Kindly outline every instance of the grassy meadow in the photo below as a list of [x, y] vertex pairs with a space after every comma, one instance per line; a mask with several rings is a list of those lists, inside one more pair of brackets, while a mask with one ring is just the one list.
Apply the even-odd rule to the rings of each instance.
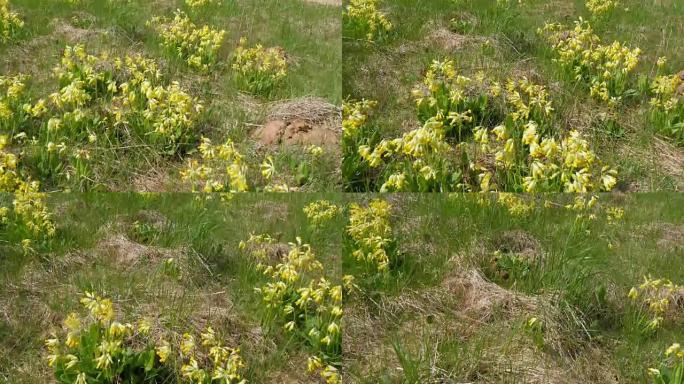
[[[23, 25], [0, 43], [0, 75], [11, 79], [24, 74], [22, 92], [2, 96], [12, 115], [0, 127], [0, 135], [6, 136], [3, 152], [18, 155], [16, 170], [24, 180], [40, 181], [42, 191], [188, 191], [192, 189], [225, 190], [299, 189], [305, 191], [339, 190], [339, 106], [341, 102], [341, 53], [339, 7], [300, 0], [268, 1], [162, 1], [66, 0], [48, 1], [11, 1], [4, 8], [17, 16]], [[236, 154], [217, 158], [202, 156], [203, 137], [209, 139], [216, 148], [227, 142]], [[211, 178], [183, 178], [181, 174], [193, 160], [211, 169]], [[262, 126], [274, 121], [293, 126], [287, 140], [281, 140], [284, 126], [277, 132], [258, 134]], [[152, 84], [155, 94], [139, 87], [132, 65], [149, 70], [138, 78]], [[79, 46], [92, 58], [83, 59], [74, 53], [65, 65], [65, 48]], [[260, 167], [267, 159], [273, 176], [261, 176]], [[230, 175], [221, 169], [237, 163], [240, 171]], [[22, 113], [25, 103], [34, 110]], [[237, 178], [243, 186], [230, 185]], [[115, 61], [125, 61], [121, 69]], [[87, 95], [78, 99], [81, 89]], [[133, 57], [131, 65], [124, 59]]]
[[[377, 106], [356, 111], [368, 116], [358, 129], [345, 128], [343, 175], [346, 191], [445, 191], [476, 191], [490, 189], [515, 192], [573, 192], [572, 187], [542, 186], [544, 178], [534, 175], [540, 182], [533, 188], [516, 176], [534, 173], [532, 160], [524, 158], [530, 142], [514, 141], [505, 149], [496, 147], [504, 137], [487, 137], [497, 125], [506, 126], [506, 134], [518, 140], [530, 120], [536, 124], [538, 139], [553, 138], [559, 142], [573, 131], [579, 132], [596, 158], [617, 172], [617, 184], [594, 189], [629, 191], [681, 191], [683, 178], [681, 129], [676, 127], [682, 112], [672, 112], [667, 127], [650, 101], [663, 95], [655, 82], [658, 75], [682, 77], [684, 53], [678, 41], [683, 32], [684, 7], [678, 1], [586, 0], [533, 1], [455, 0], [414, 1], [378, 1], [372, 11], [350, 13], [343, 21], [343, 95], [351, 103], [365, 99], [376, 102]], [[436, 138], [420, 129], [431, 116], [444, 125]], [[553, 112], [541, 115], [535, 112], [535, 96], [549, 102]], [[550, 42], [542, 31], [546, 24], [560, 23], [562, 27]], [[454, 71], [446, 76], [433, 66], [433, 62], [452, 62]], [[382, 141], [403, 139], [399, 149], [383, 147]], [[681, 86], [672, 95], [675, 104], [682, 108]], [[522, 80], [544, 87], [529, 92]], [[513, 165], [501, 160], [510, 154], [519, 157]], [[495, 147], [478, 152], [473, 147], [481, 144]], [[350, 111], [345, 119], [353, 126], [355, 113]], [[423, 135], [422, 148], [410, 140]], [[478, 178], [490, 180], [487, 172], [492, 174], [490, 185], [483, 185]], [[584, 24], [579, 34], [574, 23], [581, 20]], [[592, 13], [590, 5], [607, 7]], [[625, 65], [635, 53], [637, 62]], [[352, 10], [359, 0], [346, 3]], [[510, 90], [506, 88], [510, 81], [518, 82]], [[599, 84], [607, 85], [602, 96]], [[667, 77], [679, 85], [683, 80]], [[516, 105], [517, 97], [522, 97], [522, 105]], [[534, 159], [542, 157], [529, 151]], [[586, 33], [588, 25], [593, 37]]]
[[[623, 383], [652, 382], [647, 369], [668, 367], [664, 351], [682, 336], [682, 251], [683, 200], [679, 194], [642, 194], [605, 196], [593, 207], [573, 208], [573, 196], [484, 198], [476, 195], [316, 195], [312, 194], [238, 195], [228, 201], [198, 199], [188, 194], [65, 194], [49, 196], [57, 233], [49, 240], [22, 245], [22, 232], [0, 231], [0, 380], [12, 383], [42, 383], [55, 381], [44, 340], [56, 337], [63, 343], [70, 313], [77, 313], [82, 322], [94, 321], [79, 301], [87, 291], [111, 300], [117, 322], [134, 324], [144, 318], [152, 330], [127, 336], [122, 346], [136, 350], [147, 343], [157, 352], [166, 340], [171, 346], [186, 333], [198, 335], [209, 326], [226, 346], [240, 350], [240, 378], [252, 383], [401, 383], [487, 382], [526, 383], [572, 382]], [[339, 321], [339, 349], [327, 349], [309, 335], [310, 326], [325, 333], [326, 295], [298, 315], [288, 329], [288, 312], [272, 309], [300, 299], [307, 291], [267, 301], [264, 289], [274, 278], [264, 264], [281, 271], [297, 271], [300, 281], [278, 280], [301, 288], [323, 275], [328, 284], [344, 285]], [[186, 354], [162, 363], [153, 353], [153, 367], [166, 367], [158, 379], [138, 382], [191, 382], [178, 367], [188, 363]], [[646, 278], [671, 280], [671, 289], [661, 280], [656, 291], [642, 285]], [[654, 313], [648, 302], [667, 298], [669, 304]], [[304, 208], [323, 199], [330, 203], [305, 213]], [[327, 365], [333, 367], [337, 377], [324, 376]], [[312, 357], [318, 357], [321, 364], [308, 369]], [[86, 353], [81, 352], [78, 369], [83, 369]], [[628, 297], [633, 286], [640, 291], [634, 298]], [[210, 362], [197, 357], [201, 368]]]

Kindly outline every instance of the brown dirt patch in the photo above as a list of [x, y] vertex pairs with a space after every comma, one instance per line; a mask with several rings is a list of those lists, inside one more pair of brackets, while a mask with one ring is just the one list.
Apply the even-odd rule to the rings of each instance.
[[315, 145], [331, 147], [338, 147], [341, 131], [341, 116], [339, 108], [319, 98], [309, 97], [278, 102], [271, 105], [267, 114], [267, 122], [256, 130], [253, 134], [253, 138], [263, 145], [269, 146], [284, 145]]
[[442, 48], [443, 50], [450, 51], [456, 50], [462, 47], [467, 41], [468, 37], [451, 31], [443, 27], [441, 27], [431, 32], [428, 36], [428, 40]]
[[[169, 175], [161, 169], [153, 167], [145, 172], [135, 175], [132, 181], [134, 191], [139, 192], [163, 192], [168, 191], [167, 187], [170, 181]], [[131, 186], [116, 186], [114, 190], [130, 190]]]
[[340, 135], [327, 124], [319, 125], [312, 124], [300, 119], [290, 121], [276, 120], [270, 121], [256, 130], [253, 136], [257, 141], [263, 145], [269, 146], [284, 145], [316, 145], [329, 147], [333, 147], [339, 144]]

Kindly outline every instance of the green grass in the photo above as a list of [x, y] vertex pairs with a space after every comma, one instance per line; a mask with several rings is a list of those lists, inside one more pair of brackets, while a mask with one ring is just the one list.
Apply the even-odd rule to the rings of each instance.
[[[604, 18], [593, 20], [582, 0], [568, 1], [525, 1], [505, 7], [499, 6], [492, 0], [442, 1], [403, 1], [381, 2], [380, 8], [395, 26], [387, 38], [374, 43], [367, 43], [344, 36], [343, 93], [346, 98], [378, 100], [379, 106], [371, 122], [380, 129], [382, 138], [392, 139], [419, 126], [416, 110], [410, 91], [418, 83], [433, 60], [453, 59], [464, 76], [471, 76], [482, 70], [488, 79], [502, 80], [524, 76], [549, 88], [556, 114], [556, 134], [576, 128], [586, 135], [602, 160], [617, 167], [620, 175], [619, 189], [626, 191], [672, 191], [682, 189], [682, 170], [671, 166], [663, 148], [680, 160], [682, 153], [675, 140], [662, 137], [656, 132], [648, 118], [648, 95], [625, 103], [612, 113], [607, 107], [591, 100], [587, 89], [577, 85], [552, 61], [553, 55], [546, 42], [535, 32], [547, 22], [558, 22], [569, 25], [580, 17], [591, 21], [596, 33], [606, 42], [621, 41], [630, 47], [640, 47], [643, 52], [634, 83], [640, 76], [655, 76], [655, 61], [661, 56], [668, 56], [667, 73], [678, 73], [684, 52], [677, 47], [677, 39], [683, 32], [680, 20], [684, 17], [684, 10], [678, 2], [663, 1], [654, 3], [626, 0], [615, 10]], [[345, 180], [345, 188], [350, 191], [365, 183], [371, 191], [380, 188], [369, 181]], [[438, 30], [450, 32], [451, 48], [430, 36]]]
[[[578, 225], [572, 212], [555, 209], [541, 210], [528, 217], [512, 217], [501, 207], [482, 208], [474, 203], [474, 198], [400, 197], [394, 203], [399, 214], [393, 223], [399, 232], [397, 250], [412, 249], [406, 256], [416, 264], [394, 267], [390, 285], [363, 294], [364, 300], [354, 302], [348, 310], [347, 328], [351, 355], [359, 360], [349, 359], [348, 381], [364, 383], [396, 383], [441, 382], [445, 380], [520, 383], [538, 382], [529, 370], [539, 369], [538, 377], [563, 377], [566, 382], [609, 382], [607, 372], [620, 382], [643, 382], [647, 380], [644, 367], [657, 365], [658, 354], [678, 337], [682, 330], [681, 317], [652, 336], [645, 336], [633, 326], [634, 311], [624, 295], [646, 275], [664, 276], [678, 282], [684, 278], [684, 269], [666, 267], [680, 256], [682, 247], [662, 244], [664, 228], [678, 228], [684, 218], [680, 196], [675, 194], [645, 195], [618, 198], [605, 196], [606, 203], [623, 207], [626, 212], [624, 222], [609, 225], [600, 216], [596, 222]], [[490, 272], [493, 251], [514, 247], [510, 233], [532, 242], [536, 258], [527, 274], [510, 274], [506, 280]], [[467, 275], [473, 269], [478, 270], [485, 278], [518, 295], [513, 301], [496, 301], [498, 291], [489, 286], [451, 290], [449, 282]], [[534, 315], [544, 322], [544, 346], [539, 350], [523, 324]], [[468, 295], [478, 295], [484, 306], [475, 311], [467, 305]], [[527, 300], [533, 300], [536, 311], [517, 307]], [[362, 352], [354, 349], [361, 346], [368, 348]]]
[[[91, 53], [109, 52], [114, 56], [139, 53], [159, 61], [166, 79], [179, 82], [191, 94], [196, 97], [207, 109], [195, 128], [194, 137], [205, 136], [220, 144], [228, 138], [238, 142], [239, 149], [256, 170], [266, 154], [271, 154], [281, 166], [280, 170], [283, 181], [310, 191], [328, 191], [338, 189], [340, 182], [336, 172], [336, 148], [330, 147], [324, 161], [313, 162], [303, 147], [289, 146], [262, 147], [250, 136], [255, 128], [264, 123], [272, 103], [305, 97], [318, 97], [333, 105], [341, 104], [341, 53], [339, 9], [296, 0], [276, 2], [249, 1], [245, 2], [223, 1], [222, 5], [193, 12], [182, 0], [157, 2], [137, 1], [111, 3], [107, 0], [88, 0], [75, 5], [61, 0], [47, 3], [31, 0], [11, 1], [11, 9], [19, 13], [25, 22], [25, 27], [16, 41], [0, 46], [0, 73], [10, 75], [25, 73], [31, 75], [30, 93], [36, 100], [58, 90], [57, 80], [51, 78], [52, 68], [57, 64], [65, 46], [83, 43]], [[24, 171], [42, 181], [44, 190], [139, 191], [147, 190], [176, 192], [189, 189], [180, 182], [179, 172], [187, 160], [194, 157], [197, 143], [191, 141], [189, 147], [174, 156], [169, 156], [144, 143], [134, 142], [103, 149], [93, 156], [91, 181], [80, 184], [37, 173], [33, 159], [25, 159]], [[160, 47], [155, 31], [144, 23], [156, 16], [172, 17], [176, 8], [186, 11], [197, 26], [207, 25], [226, 31], [226, 37], [219, 53], [218, 65], [208, 73], [197, 72]], [[237, 86], [231, 66], [232, 53], [241, 37], [247, 37], [249, 46], [257, 44], [281, 47], [287, 54], [289, 67], [287, 79], [269, 96], [249, 95]], [[296, 173], [289, 164], [295, 158], [295, 168], [301, 163], [309, 163], [313, 171], [307, 179], [296, 181]]]
[[[684, 269], [676, 263], [684, 251], [680, 239], [684, 223], [683, 196], [672, 194], [604, 195], [599, 204], [624, 208], [624, 220], [608, 224], [604, 210], [598, 210], [596, 220], [578, 219], [577, 214], [560, 207], [543, 208], [540, 204], [530, 216], [513, 216], [500, 205], [480, 206], [473, 195], [389, 195], [394, 242], [386, 275], [359, 267], [351, 254], [354, 246], [344, 232], [348, 217], [347, 211], [317, 229], [310, 226], [301, 208], [321, 197], [343, 205], [353, 200], [362, 204], [375, 196], [293, 194], [279, 195], [237, 195], [228, 202], [197, 200], [195, 196], [180, 194], [54, 194], [49, 200], [58, 230], [52, 241], [34, 243], [34, 251], [25, 255], [18, 244], [22, 237], [10, 231], [0, 232], [0, 301], [3, 309], [0, 324], [0, 379], [21, 383], [48, 382], [51, 373], [45, 363], [42, 342], [70, 311], [77, 310], [79, 294], [92, 289], [113, 299], [125, 322], [147, 315], [168, 329], [180, 332], [212, 325], [232, 346], [241, 346], [246, 363], [246, 377], [251, 383], [314, 379], [305, 373], [307, 346], [264, 323], [264, 310], [254, 289], [266, 282], [245, 254], [238, 251], [238, 243], [252, 233], [269, 233], [284, 244], [298, 236], [310, 244], [331, 275], [354, 274], [361, 290], [345, 299], [343, 358], [345, 383], [422, 383], [448, 380], [523, 383], [536, 382], [534, 374], [565, 378], [566, 382], [607, 382], [610, 375], [622, 382], [646, 382], [646, 367], [656, 367], [663, 351], [684, 332], [684, 323], [674, 302], [673, 314], [654, 335], [643, 334], [636, 320], [639, 313], [625, 295], [647, 275], [684, 283]], [[519, 256], [528, 263], [525, 274], [497, 266], [492, 260], [496, 251]], [[161, 261], [172, 256], [180, 267], [180, 279], [164, 271]], [[530, 317], [539, 317], [543, 325], [538, 335], [525, 327]], [[570, 200], [570, 196], [546, 196], [560, 205]]]

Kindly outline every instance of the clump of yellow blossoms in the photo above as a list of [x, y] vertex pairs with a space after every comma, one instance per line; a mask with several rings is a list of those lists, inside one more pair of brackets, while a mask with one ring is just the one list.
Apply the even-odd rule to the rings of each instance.
[[351, 0], [343, 15], [343, 20], [345, 28], [355, 36], [361, 37], [362, 36], [369, 42], [382, 38], [391, 31], [393, 27], [391, 22], [387, 18], [384, 13], [379, 10], [379, 0]]
[[527, 200], [522, 197], [512, 193], [501, 192], [496, 195], [498, 204], [502, 206], [506, 207], [509, 213], [514, 216], [527, 216], [531, 214], [536, 207], [535, 201], [531, 199]]
[[370, 146], [375, 145], [378, 137], [377, 130], [370, 126], [369, 121], [371, 113], [377, 106], [377, 102], [364, 99], [360, 101], [352, 101], [344, 100], [342, 110], [342, 176], [346, 183], [347, 190], [352, 191], [364, 190], [368, 188], [364, 180], [368, 167], [358, 153], [358, 148], [362, 145], [366, 145]]
[[391, 212], [391, 205], [386, 201], [377, 199], [369, 202], [368, 207], [364, 207], [355, 203], [350, 205], [350, 214], [349, 223], [347, 227], [347, 233], [353, 241], [355, 249], [352, 253], [353, 257], [367, 265], [371, 265], [380, 272], [388, 270], [390, 262], [389, 256], [394, 240], [392, 236], [392, 230], [389, 219]]
[[588, 23], [580, 18], [573, 29], [567, 29], [561, 24], [547, 24], [538, 30], [539, 34], [544, 35], [553, 48], [557, 55], [556, 61], [571, 74], [576, 82], [583, 83], [590, 87], [591, 96], [612, 106], [617, 105], [630, 90], [632, 73], [638, 65], [641, 53], [639, 48], [631, 49], [616, 41], [608, 45], [604, 45]]
[[212, 327], [208, 327], [200, 336], [198, 341], [193, 334], [185, 332], [179, 339], [176, 356], [174, 356], [173, 349], [168, 341], [163, 339], [156, 345], [156, 353], [161, 363], [166, 363], [176, 357], [177, 361], [181, 363], [180, 374], [184, 381], [189, 383], [208, 384], [216, 383], [227, 384], [247, 384], [241, 373], [245, 365], [238, 348], [231, 348], [222, 344]]
[[152, 18], [147, 24], [155, 29], [161, 38], [161, 45], [170, 52], [185, 62], [191, 67], [201, 70], [206, 71], [218, 61], [218, 52], [223, 42], [225, 35], [225, 31], [221, 30], [217, 30], [206, 25], [200, 28], [195, 25], [184, 12], [177, 10], [172, 20], [168, 20], [158, 17]]
[[248, 176], [253, 173], [244, 155], [238, 151], [234, 142], [228, 138], [224, 144], [214, 145], [209, 138], [202, 138], [199, 148], [201, 159], [189, 159], [186, 166], [180, 173], [182, 180], [190, 185], [193, 192], [214, 193], [234, 193], [257, 189], [264, 192], [286, 192], [297, 191], [296, 187], [290, 187], [286, 182], [278, 183], [273, 180], [277, 172], [271, 156], [267, 156], [260, 166], [263, 184], [256, 177], [249, 180]]
[[6, 133], [13, 137], [20, 132], [27, 121], [39, 118], [47, 112], [47, 107], [45, 99], [41, 99], [34, 105], [31, 104], [29, 96], [27, 93], [27, 83], [29, 76], [23, 74], [19, 74], [15, 76], [0, 76], [0, 133]]
[[651, 89], [653, 96], [650, 100], [651, 112], [651, 120], [659, 131], [676, 139], [680, 142], [684, 142], [684, 73], [672, 75], [660, 75], [655, 78], [652, 84]]
[[653, 331], [659, 328], [663, 322], [664, 318], [676, 296], [682, 292], [683, 288], [666, 279], [653, 279], [645, 276], [643, 284], [632, 288], [627, 296], [635, 303], [648, 312], [651, 318], [646, 325], [645, 329], [648, 331]]
[[660, 368], [649, 368], [648, 372], [652, 377], [655, 384], [679, 384], [684, 382], [684, 348], [678, 343], [674, 343], [668, 347], [664, 353], [665, 358], [661, 363]]
[[288, 66], [286, 55], [282, 48], [276, 47], [271, 47], [267, 48], [260, 44], [253, 47], [247, 47], [247, 39], [243, 37], [234, 52], [232, 68], [235, 73], [235, 78], [241, 88], [253, 93], [268, 95], [286, 78]]
[[587, 0], [586, 5], [587, 9], [596, 17], [602, 16], [608, 13], [619, 6], [619, 0]]
[[248, 168], [244, 157], [235, 147], [234, 143], [229, 139], [223, 144], [219, 145], [215, 145], [207, 138], [203, 138], [199, 147], [202, 163], [194, 159], [190, 159], [185, 169], [181, 172], [181, 176], [184, 181], [191, 183], [193, 192], [197, 191], [198, 185], [202, 192], [208, 193], [217, 192], [244, 192], [248, 190], [247, 174]]
[[166, 85], [156, 62], [138, 55], [121, 58], [111, 58], [105, 53], [98, 57], [87, 53], [83, 44], [72, 47], [67, 46], [60, 63], [53, 71], [59, 80], [60, 90], [50, 95], [50, 100], [60, 115], [56, 115], [47, 122], [45, 136], [48, 141], [81, 139], [91, 144], [96, 142], [99, 135], [107, 135], [109, 140], [116, 142], [117, 138], [135, 133], [138, 138], [149, 144], [172, 150], [190, 141], [195, 122], [204, 108], [198, 101], [183, 90], [177, 82]]
[[200, 8], [209, 5], [221, 6], [222, 2], [221, 0], [185, 0], [185, 2], [189, 7], [194, 8]]
[[377, 107], [377, 101], [363, 99], [363, 100], [354, 102], [344, 101], [342, 110], [343, 116], [342, 128], [344, 137], [354, 138], [359, 136], [360, 132], [366, 124], [370, 113], [373, 109]]
[[268, 282], [255, 290], [261, 297], [266, 310], [265, 318], [267, 323], [279, 326], [284, 332], [291, 333], [305, 340], [312, 350], [312, 354], [308, 360], [307, 370], [310, 374], [316, 372], [329, 384], [341, 383], [339, 368], [341, 363], [342, 317], [342, 302], [344, 290], [350, 291], [354, 288], [352, 276], [343, 276], [341, 285], [333, 284], [326, 275], [323, 264], [318, 260], [309, 244], [302, 243], [300, 238], [289, 244], [289, 250], [286, 256], [277, 261], [269, 260], [267, 253], [256, 251], [259, 244], [274, 242], [271, 236], [250, 236], [249, 240], [240, 244], [240, 249], [248, 249], [257, 262], [256, 268], [268, 278]]
[[[16, 223], [22, 227], [25, 236], [32, 238], [49, 238], [55, 235], [55, 227], [45, 201], [46, 197], [44, 193], [39, 193], [39, 183], [21, 175], [18, 168], [19, 160], [18, 156], [6, 150], [8, 140], [7, 136], [0, 135], [0, 193], [9, 193], [13, 195], [12, 208], [13, 217], [17, 219]], [[10, 208], [0, 206], [0, 228], [10, 222]], [[31, 241], [27, 237], [26, 241]]]
[[548, 93], [544, 87], [533, 83], [526, 78], [508, 80], [505, 85], [495, 82], [486, 83], [483, 73], [473, 79], [457, 74], [452, 60], [433, 62], [422, 84], [413, 91], [423, 126], [408, 132], [393, 140], [383, 140], [374, 147], [364, 144], [358, 145], [358, 155], [372, 168], [380, 168], [380, 191], [454, 191], [571, 192], [582, 193], [602, 190], [609, 191], [617, 184], [616, 171], [602, 164], [579, 132], [572, 131], [557, 138], [552, 135], [554, 130], [553, 109]]
[[24, 25], [24, 23], [16, 12], [9, 11], [9, 0], [0, 0], [0, 43], [5, 43], [13, 39]]
[[31, 159], [36, 162], [30, 167], [54, 183], [62, 180], [68, 183], [78, 183], [80, 188], [93, 181], [91, 168], [96, 154], [105, 151], [121, 151], [144, 144], [160, 155], [178, 152], [193, 143], [195, 125], [203, 110], [202, 105], [175, 82], [167, 83], [154, 60], [140, 56], [112, 57], [106, 52], [96, 56], [87, 52], [84, 45], [66, 46], [60, 61], [52, 72], [58, 88], [46, 98], [41, 98], [34, 102], [29, 96], [26, 76], [0, 77], [0, 133], [7, 133], [12, 145], [21, 145], [22, 152], [32, 154]]
[[303, 210], [306, 215], [312, 226], [317, 227], [330, 220], [336, 216], [340, 211], [340, 207], [327, 200], [320, 200], [311, 203], [306, 206]]
[[[162, 381], [171, 381], [175, 377], [179, 378], [178, 382], [205, 384], [217, 383], [228, 384], [245, 384], [246, 380], [242, 379], [241, 372], [245, 365], [238, 350], [223, 345], [212, 328], [208, 327], [197, 343], [189, 332], [179, 337], [162, 329], [151, 332], [153, 326], [148, 318], [140, 318], [134, 324], [116, 321], [117, 314], [111, 300], [86, 291], [80, 302], [89, 313], [82, 317], [77, 313], [70, 313], [63, 322], [61, 331], [45, 341], [48, 353], [47, 360], [59, 383], [73, 384], [124, 382], [155, 383]], [[171, 344], [168, 340], [177, 338], [177, 343]], [[161, 336], [152, 337], [153, 333]]]
[[63, 322], [63, 326], [59, 333], [45, 341], [48, 354], [47, 359], [49, 366], [53, 368], [58, 383], [77, 383], [81, 384], [93, 382], [102, 383], [107, 382], [135, 380], [139, 377], [141, 371], [153, 377], [162, 372], [160, 365], [155, 359], [154, 347], [149, 341], [150, 322], [142, 318], [137, 324], [121, 323], [115, 319], [116, 315], [112, 301], [86, 291], [80, 303], [89, 311], [83, 318], [76, 313], [70, 313]]

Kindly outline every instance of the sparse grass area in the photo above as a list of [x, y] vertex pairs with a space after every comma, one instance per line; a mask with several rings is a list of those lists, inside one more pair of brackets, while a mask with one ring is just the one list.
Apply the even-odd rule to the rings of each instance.
[[[189, 160], [198, 158], [199, 137], [207, 137], [217, 144], [233, 140], [249, 171], [249, 190], [262, 190], [267, 184], [282, 185], [307, 191], [326, 191], [338, 189], [341, 183], [338, 170], [339, 152], [334, 138], [339, 136], [339, 113], [334, 112], [341, 102], [341, 53], [339, 7], [298, 0], [272, 2], [252, 1], [242, 2], [226, 1], [191, 7], [182, 0], [160, 1], [121, 1], [93, 0], [74, 2], [63, 0], [49, 2], [16, 0], [10, 2], [10, 9], [19, 15], [25, 25], [10, 42], [0, 44], [0, 72], [3, 76], [28, 75], [23, 102], [36, 103], [42, 98], [47, 101], [47, 110], [40, 117], [18, 120], [10, 129], [0, 125], [0, 135], [9, 135], [8, 151], [24, 153], [19, 160], [20, 171], [25, 175], [41, 182], [41, 189], [46, 191], [83, 190], [110, 191], [187, 191], [191, 186], [181, 180], [180, 173]], [[163, 84], [178, 82], [180, 88], [205, 108], [193, 118], [190, 132], [176, 149], [150, 144], [149, 136], [130, 125], [113, 127], [113, 110], [119, 105], [94, 94], [90, 103], [75, 106], [86, 113], [87, 119], [78, 131], [97, 132], [99, 141], [92, 143], [72, 133], [59, 138], [46, 137], [48, 119], [62, 118], [69, 109], [55, 107], [48, 96], [69, 84], [54, 78], [52, 69], [59, 63], [65, 47], [83, 44], [87, 52], [100, 58], [101, 53], [113, 58], [139, 54], [157, 62]], [[261, 45], [282, 52], [287, 68], [283, 78], [266, 92], [247, 86], [238, 77], [233, 62], [242, 38], [246, 47]], [[302, 104], [289, 119], [300, 119], [305, 122], [304, 131], [310, 128], [327, 133], [326, 139], [304, 137], [298, 142], [263, 142], [254, 132], [271, 119], [272, 110], [287, 101], [313, 100], [331, 105], [327, 116], [320, 116]], [[172, 19], [177, 8], [183, 11], [191, 24], [176, 25], [175, 39], [166, 43], [150, 21], [157, 17]], [[258, 177], [260, 164], [268, 156], [273, 156], [276, 173], [274, 180], [266, 181]], [[46, 171], [47, 143], [65, 144], [58, 159]], [[179, 56], [172, 51], [180, 38], [194, 39], [193, 44]], [[321, 146], [326, 155], [316, 159], [310, 153], [310, 145]], [[98, 71], [111, 67], [102, 58], [95, 67]], [[117, 86], [128, 80], [119, 73], [113, 76]], [[77, 162], [71, 153], [78, 150], [90, 157], [81, 156]], [[215, 36], [201, 30], [204, 26], [216, 31]], [[15, 138], [21, 132], [26, 132], [27, 139]], [[201, 53], [194, 52], [200, 46], [208, 47]], [[198, 31], [196, 36], [189, 38], [194, 28]]]
[[[47, 366], [43, 340], [56, 330], [69, 312], [82, 312], [79, 300], [85, 290], [112, 299], [119, 313], [117, 320], [123, 323], [145, 317], [150, 319], [153, 337], [161, 336], [163, 331], [198, 334], [210, 325], [229, 347], [240, 347], [247, 366], [242, 373], [251, 383], [293, 381], [306, 377], [306, 353], [302, 342], [276, 328], [268, 330], [263, 304], [254, 289], [268, 281], [255, 267], [256, 261], [238, 249], [240, 241], [247, 240], [250, 234], [270, 233], [287, 253], [287, 242], [295, 242], [298, 236], [311, 247], [328, 272], [331, 283], [338, 281], [341, 233], [327, 228], [341, 228], [344, 224], [340, 215], [318, 230], [311, 228], [303, 211], [305, 205], [324, 196], [296, 194], [262, 196], [245, 195], [228, 202], [196, 200], [192, 195], [73, 194], [53, 196], [50, 206], [59, 212], [58, 235], [50, 242], [34, 246], [34, 250], [25, 255], [11, 232], [0, 233], [2, 302], [0, 380], [19, 383], [43, 383], [51, 381], [51, 369]], [[165, 264], [167, 259], [173, 259], [174, 269]], [[272, 253], [275, 262], [285, 255]], [[340, 204], [334, 196], [326, 196], [328, 200]]]
[[[428, 2], [396, 1], [379, 1], [378, 8], [393, 25], [393, 29], [380, 39], [370, 42], [355, 38], [353, 31], [343, 30], [343, 95], [350, 100], [377, 100], [378, 106], [369, 119], [368, 139], [344, 149], [345, 160], [363, 144], [377, 146], [381, 139], [393, 139], [421, 127], [425, 120], [419, 116], [412, 90], [420, 84], [433, 60], [454, 60], [457, 75], [475, 78], [480, 71], [486, 83], [499, 82], [504, 86], [508, 79], [520, 80], [524, 77], [537, 84], [543, 85], [549, 93], [554, 110], [550, 136], [561, 137], [572, 130], [580, 131], [603, 162], [617, 168], [619, 174], [617, 188], [624, 191], [665, 191], [682, 190], [682, 161], [683, 156], [678, 131], [668, 130], [667, 123], [652, 117], [650, 87], [657, 74], [678, 74], [684, 67], [684, 50], [678, 47], [678, 36], [682, 35], [683, 6], [677, 1], [645, 2], [626, 0], [600, 16], [593, 17], [583, 1], [524, 1], [462, 0], [441, 0]], [[553, 60], [557, 56], [537, 30], [547, 23], [560, 23], [570, 28], [580, 16], [589, 22], [595, 34], [607, 45], [619, 40], [628, 48], [641, 48], [640, 61], [629, 77], [629, 84], [619, 103], [612, 107], [590, 95], [589, 86], [576, 82], [573, 74], [565, 71]], [[387, 174], [398, 171], [391, 166], [368, 167], [367, 162], [344, 172], [345, 188], [349, 191], [378, 191], [388, 179]], [[453, 148], [458, 143], [473, 144], [473, 137], [453, 139], [447, 131], [446, 140]], [[472, 124], [492, 129], [502, 120], [475, 120]], [[404, 171], [407, 190], [417, 190], [408, 172]], [[476, 162], [474, 168], [492, 169], [491, 161]], [[499, 182], [499, 190], [515, 191], [520, 189]], [[658, 70], [657, 60], [667, 56], [667, 62]], [[455, 178], [468, 184], [465, 172]], [[423, 158], [423, 162], [440, 169], [432, 160]], [[680, 93], [674, 99], [682, 102]]]
[[[351, 301], [345, 309], [345, 364], [347, 383], [374, 383], [503, 382], [507, 383], [586, 382], [647, 382], [651, 380], [644, 367], [656, 367], [665, 349], [679, 338], [682, 331], [681, 307], [668, 315], [667, 325], [653, 334], [643, 333], [639, 313], [627, 297], [630, 287], [640, 284], [646, 275], [661, 276], [680, 282], [679, 295], [684, 269], [666, 267], [682, 255], [681, 241], [675, 246], [668, 241], [684, 219], [680, 196], [672, 194], [606, 198], [594, 221], [577, 218], [577, 213], [560, 208], [537, 208], [528, 215], [511, 215], [505, 207], [497, 204], [482, 207], [475, 196], [434, 197], [405, 195], [390, 197], [394, 214], [391, 221], [396, 241], [396, 252], [385, 279], [359, 278], [362, 293]], [[607, 218], [605, 211], [610, 206], [624, 208], [624, 218], [617, 221]], [[345, 272], [353, 270], [354, 260], [345, 251]], [[557, 196], [556, 201], [561, 202], [570, 198]]]
[[[0, 379], [21, 383], [43, 383], [52, 378], [43, 343], [71, 312], [80, 312], [79, 298], [87, 290], [112, 299], [122, 323], [149, 318], [153, 343], [166, 334], [200, 333], [210, 325], [226, 346], [239, 349], [246, 366], [240, 372], [250, 383], [322, 382], [321, 371], [307, 372], [307, 359], [313, 355], [341, 370], [345, 383], [426, 383], [450, 381], [540, 383], [552, 380], [574, 383], [649, 382], [647, 368], [658, 367], [668, 346], [681, 341], [684, 270], [675, 262], [684, 256], [681, 238], [684, 228], [683, 196], [676, 194], [605, 195], [594, 208], [574, 210], [563, 207], [574, 200], [572, 196], [485, 198], [475, 195], [384, 195], [389, 205], [366, 210], [373, 195], [237, 195], [229, 201], [197, 199], [194, 195], [77, 194], [50, 196], [49, 207], [55, 214], [56, 236], [25, 250], [20, 244], [22, 236], [11, 231], [0, 232]], [[295, 321], [288, 333], [288, 319], [267, 309], [257, 289], [274, 280], [258, 271], [257, 264], [273, 265], [284, 260], [297, 236], [312, 249], [332, 284], [351, 274], [358, 288], [344, 293], [341, 355], [320, 354], [307, 334], [312, 323]], [[647, 329], [653, 312], [627, 294], [647, 276], [671, 280], [676, 286], [655, 330]], [[239, 249], [250, 234], [270, 234], [270, 240], [254, 241]], [[305, 206], [324, 198], [342, 210], [323, 203], [304, 212]], [[376, 243], [364, 243], [376, 235], [387, 239]], [[303, 278], [316, 270], [301, 269]], [[522, 203], [529, 207], [525, 212], [515, 208]], [[370, 255], [360, 259], [357, 248]]]

